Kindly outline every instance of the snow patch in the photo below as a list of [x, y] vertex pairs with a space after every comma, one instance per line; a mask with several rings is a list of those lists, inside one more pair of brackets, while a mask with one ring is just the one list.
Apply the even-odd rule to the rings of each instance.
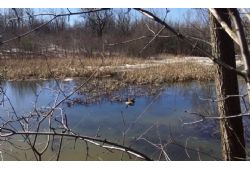
[[74, 79], [70, 78], [66, 78], [62, 81], [69, 82], [67, 81], [72, 81]]

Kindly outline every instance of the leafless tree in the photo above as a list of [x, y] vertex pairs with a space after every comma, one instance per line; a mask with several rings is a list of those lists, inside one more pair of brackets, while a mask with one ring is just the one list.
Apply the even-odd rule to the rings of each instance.
[[[244, 60], [245, 66], [245, 70], [241, 71], [237, 70], [235, 66], [235, 62], [233, 44], [230, 40], [225, 33], [218, 31], [215, 37], [214, 31], [217, 31], [218, 25], [213, 27], [212, 28], [212, 35], [213, 39], [212, 43], [214, 44], [213, 49], [214, 53], [212, 55], [200, 49], [205, 55], [209, 57], [217, 64], [218, 70], [221, 70], [217, 73], [219, 77], [220, 76], [217, 82], [226, 81], [222, 83], [217, 83], [217, 95], [222, 98], [224, 98], [228, 95], [238, 95], [238, 87], [236, 73], [240, 75], [245, 79], [248, 85], [248, 67], [249, 53], [243, 29], [239, 15], [237, 9], [229, 9], [223, 12], [221, 12], [220, 9], [210, 9], [213, 15], [225, 30], [232, 39], [239, 45], [241, 50], [241, 54]], [[244, 140], [243, 127], [242, 123], [241, 116], [237, 116], [233, 119], [228, 120], [223, 119], [221, 122], [221, 132], [223, 143], [223, 156], [225, 160], [240, 160], [245, 159], [245, 144]], [[239, 99], [232, 97], [225, 100], [221, 100], [219, 103], [219, 111], [222, 117], [236, 115], [241, 113], [239, 103]], [[171, 27], [166, 23], [152, 13], [146, 10], [142, 9], [136, 9], [148, 17], [164, 26], [178, 37], [182, 39], [187, 43], [191, 44], [191, 43], [187, 36], [182, 34]], [[237, 35], [232, 30], [230, 25], [230, 21], [228, 19], [229, 14], [233, 22], [237, 30]], [[231, 105], [230, 102], [237, 104], [238, 107], [232, 107], [232, 103]], [[225, 12], [229, 12], [228, 16], [222, 16], [222, 13], [225, 15]], [[232, 50], [228, 50], [228, 46], [227, 43], [230, 43], [231, 49]], [[235, 84], [231, 85], [233, 81]], [[226, 38], [227, 36], [227, 40], [222, 38]], [[223, 42], [225, 44], [223, 47]], [[227, 56], [227, 58], [223, 56]]]
[[103, 11], [92, 13], [88, 13], [85, 15], [86, 21], [86, 26], [90, 28], [93, 32], [97, 34], [98, 37], [102, 37], [105, 29], [111, 24], [112, 24], [112, 19], [113, 15], [112, 10], [108, 9]]
[[[201, 54], [210, 58], [216, 64], [218, 73], [217, 86], [217, 91], [220, 115], [218, 119], [221, 125], [221, 133], [223, 141], [223, 156], [225, 160], [244, 160], [246, 156], [242, 120], [242, 116], [249, 116], [248, 112], [241, 114], [237, 80], [237, 75], [242, 76], [246, 81], [249, 89], [250, 87], [250, 73], [249, 68], [250, 60], [249, 51], [240, 16], [237, 9], [224, 9], [224, 12], [218, 9], [209, 9], [212, 14], [211, 34], [212, 42], [202, 39], [202, 36], [195, 37], [195, 35], [183, 33], [179, 25], [175, 27], [148, 10], [139, 8], [133, 9], [138, 11], [148, 18], [151, 22], [140, 24], [136, 23], [141, 27], [146, 25], [145, 32], [150, 33], [149, 35], [138, 36], [128, 40], [108, 44], [111, 47], [119, 44], [123, 45], [134, 41], [149, 39], [146, 43], [142, 44], [141, 53], [159, 38], [174, 38], [185, 43], [190, 48], [192, 53], [194, 48]], [[55, 137], [59, 135], [59, 149], [56, 154], [55, 159], [59, 161], [64, 138], [69, 137], [86, 142], [86, 156], [88, 156], [89, 144], [93, 144], [109, 150], [117, 150], [144, 160], [152, 160], [148, 156], [127, 146], [113, 142], [95, 137], [91, 137], [77, 134], [76, 132], [72, 131], [67, 123], [67, 116], [59, 106], [68, 99], [89, 81], [86, 81], [78, 87], [71, 93], [67, 95], [64, 94], [64, 99], [60, 100], [56, 98], [52, 107], [39, 108], [35, 107], [34, 111], [27, 115], [18, 115], [5, 92], [2, 88], [0, 93], [4, 95], [2, 103], [10, 103], [12, 118], [8, 120], [2, 120], [2, 124], [0, 130], [0, 136], [4, 138], [4, 141], [9, 142], [12, 146], [20, 148], [9, 140], [13, 136], [22, 136], [24, 140], [29, 146], [23, 150], [32, 150], [34, 156], [37, 160], [41, 160], [52, 140], [52, 146]], [[53, 13], [37, 14], [37, 16], [51, 16], [49, 20], [41, 22], [36, 26], [28, 30], [17, 35], [11, 36], [1, 41], [1, 45], [7, 44], [16, 40], [21, 40], [42, 29], [56, 27], [56, 30], [65, 31], [66, 27], [65, 25], [66, 21], [64, 17], [68, 17], [74, 15], [84, 15], [86, 20], [85, 23], [97, 36], [103, 40], [105, 30], [108, 26], [115, 25], [113, 21], [113, 12], [109, 9], [84, 9], [78, 12], [73, 12], [67, 9], [67, 12], [58, 14]], [[174, 143], [180, 146], [177, 142], [172, 139], [166, 143], [163, 143], [158, 133], [159, 144], [154, 143], [145, 137], [146, 132], [139, 136], [136, 140], [143, 140], [156, 148], [160, 151], [159, 160], [163, 157], [167, 160], [172, 160], [166, 151], [167, 146]], [[129, 34], [131, 31], [129, 25], [131, 23], [130, 18], [120, 14], [118, 17], [118, 29]], [[244, 61], [244, 70], [238, 70], [235, 65], [235, 53], [233, 45], [233, 41], [239, 46], [242, 57]], [[13, 27], [17, 27], [25, 16], [23, 16], [23, 11], [21, 12], [16, 9], [12, 9], [12, 18], [6, 23], [13, 23]], [[129, 131], [144, 113], [143, 111], [132, 124], [128, 128], [123, 130], [123, 142], [126, 137], [127, 132]], [[212, 46], [213, 50], [212, 54], [202, 48], [197, 42], [202, 42]], [[41, 147], [38, 146], [38, 140], [39, 136], [47, 136], [45, 146]], [[25, 10], [30, 21], [34, 24], [32, 18], [36, 15], [31, 12], [33, 11]], [[41, 125], [46, 122], [48, 126], [46, 131], [42, 131]], [[63, 91], [60, 89], [56, 93], [58, 97]], [[52, 122], [57, 122], [59, 125], [55, 127]], [[184, 146], [188, 157], [188, 147]], [[87, 79], [90, 80], [96, 72], [95, 72]], [[30, 128], [35, 123], [35, 130]], [[154, 28], [153, 22], [159, 24]], [[201, 116], [202, 120], [210, 118]], [[201, 153], [200, 149], [196, 149], [197, 153]], [[13, 124], [18, 124], [18, 130]], [[197, 23], [192, 26], [197, 28]], [[217, 29], [221, 26], [224, 29]], [[56, 24], [51, 24], [54, 20]], [[107, 44], [102, 45], [102, 49]], [[227, 50], [229, 45], [231, 50]], [[83, 31], [80, 28], [79, 32]]]

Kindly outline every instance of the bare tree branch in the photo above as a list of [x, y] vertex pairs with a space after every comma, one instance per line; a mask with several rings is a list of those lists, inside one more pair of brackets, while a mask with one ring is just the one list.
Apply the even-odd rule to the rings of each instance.
[[220, 16], [217, 11], [218, 9], [213, 8], [209, 8], [209, 10], [221, 25], [222, 27], [235, 42], [239, 45], [240, 45], [239, 38], [236, 34], [236, 33], [232, 31], [228, 25], [227, 25], [225, 21], [224, 22]]
[[[109, 8], [103, 8], [99, 9], [96, 9], [85, 11], [70, 13], [60, 14], [38, 14], [41, 15], [51, 15], [54, 17], [43, 24], [27, 32], [22, 34], [9, 39], [4, 41], [0, 42], [0, 45], [2, 45], [14, 40], [19, 39], [26, 36], [39, 29], [48, 24], [57, 18], [60, 17], [68, 16], [77, 15], [90, 13], [97, 12], [105, 10], [109, 10]], [[19, 17], [16, 18], [19, 19]]]
[[[146, 10], [140, 8], [136, 8], [134, 9], [140, 12], [151, 19], [162, 25], [178, 37], [183, 40], [187, 43], [192, 46], [193, 44], [189, 39], [182, 34], [178, 32], [171, 27], [165, 22], [160, 19], [160, 18], [156, 16], [152, 13]], [[235, 71], [237, 74], [241, 76], [245, 79], [246, 79], [246, 74], [243, 72], [236, 69], [235, 68], [228, 65], [220, 61], [220, 60], [213, 56], [209, 53], [205, 51], [197, 46], [196, 49], [197, 49], [205, 55], [205, 56], [210, 58], [213, 62], [222, 66], [231, 71]]]
[[246, 10], [248, 9], [242, 8], [241, 9], [241, 10], [245, 15], [248, 19], [250, 23], [250, 12], [248, 11]]
[[183, 125], [190, 125], [206, 121], [207, 120], [217, 120], [230, 119], [240, 117], [246, 116], [250, 116], [250, 113], [248, 112], [244, 113], [240, 113], [236, 115], [222, 117], [212, 116], [206, 116], [200, 113], [194, 112], [187, 112], [186, 110], [187, 113], [196, 115], [197, 116], [201, 118], [201, 119], [195, 121], [183, 123]]
[[[92, 137], [79, 135], [73, 134], [62, 133], [46, 132], [42, 132], [30, 131], [26, 132], [20, 131], [16, 132], [13, 130], [6, 128], [1, 127], [0, 130], [0, 136], [2, 137], [6, 137], [16, 135], [48, 135], [66, 137], [70, 137], [75, 138], [86, 141], [101, 147], [106, 148], [123, 151], [145, 160], [152, 160], [144, 154], [137, 151], [131, 148], [118, 144], [111, 142], [105, 139], [101, 139]], [[104, 145], [104, 144], [108, 144], [109, 145]]]

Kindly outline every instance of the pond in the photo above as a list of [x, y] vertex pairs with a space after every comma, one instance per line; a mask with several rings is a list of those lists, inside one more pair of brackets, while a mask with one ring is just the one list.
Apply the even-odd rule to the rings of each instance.
[[[116, 101], [110, 100], [110, 96], [104, 96], [97, 102], [86, 104], [76, 102], [72, 106], [67, 103], [73, 100], [68, 100], [59, 106], [67, 116], [67, 123], [71, 130], [79, 134], [96, 137], [128, 146], [141, 152], [156, 160], [165, 160], [166, 158], [172, 160], [220, 160], [220, 136], [218, 128], [218, 122], [213, 120], [187, 125], [183, 124], [200, 118], [187, 112], [192, 112], [203, 113], [213, 115], [217, 114], [216, 104], [200, 98], [215, 98], [214, 82], [202, 83], [194, 81], [195, 82], [167, 84], [162, 87], [155, 93], [151, 95], [136, 96], [134, 106], [126, 106], [124, 101]], [[61, 93], [57, 96], [61, 89], [66, 95], [73, 91], [80, 80], [70, 81], [63, 81], [48, 80], [44, 81], [23, 81], [3, 82], [2, 86], [12, 105], [18, 115], [24, 115], [31, 112], [35, 108], [48, 107], [52, 107], [56, 98], [62, 99], [65, 96]], [[112, 151], [90, 144], [86, 146], [86, 142], [64, 137], [60, 160], [136, 160], [136, 159], [118, 151]], [[23, 150], [12, 145], [5, 141], [1, 141], [0, 146], [1, 156], [3, 160], [35, 160], [34, 156], [30, 150]], [[146, 91], [147, 87], [130, 87], [114, 92], [110, 95], [117, 96], [128, 97], [137, 91]], [[55, 138], [53, 143], [43, 156], [43, 160], [54, 160], [59, 143], [59, 138]], [[5, 103], [1, 103], [0, 114], [1, 118], [5, 120], [10, 119], [11, 107], [5, 100]], [[9, 140], [21, 147], [26, 147], [24, 138], [18, 137], [14, 137]], [[69, 99], [83, 99], [85, 94], [75, 94]], [[240, 88], [242, 94], [246, 88], [242, 85]], [[41, 136], [40, 142], [41, 146], [45, 138]], [[161, 152], [160, 146], [164, 148], [165, 154]], [[46, 124], [42, 127], [46, 130]], [[85, 154], [88, 149], [88, 155]]]

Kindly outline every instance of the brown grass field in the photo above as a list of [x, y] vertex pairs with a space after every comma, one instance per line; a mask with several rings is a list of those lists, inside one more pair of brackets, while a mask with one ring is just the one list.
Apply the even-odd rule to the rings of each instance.
[[[98, 72], [93, 76], [96, 78], [109, 78], [113, 79], [127, 83], [140, 85], [153, 84], [159, 84], [167, 82], [178, 82], [195, 80], [202, 81], [208, 81], [214, 79], [214, 67], [191, 62], [168, 63], [159, 65], [153, 65], [147, 68], [133, 69], [128, 68], [122, 71], [119, 70], [119, 66], [141, 64], [150, 63], [150, 59], [145, 60], [141, 58], [123, 57], [105, 57], [105, 59], [99, 58], [85, 58], [74, 57], [70, 58], [50, 58], [44, 59], [40, 58], [32, 59], [0, 59], [0, 75], [2, 79], [9, 80], [20, 80], [43, 79], [52, 79], [54, 78], [59, 79], [79, 77], [85, 78], [89, 76], [102, 64], [103, 68], [100, 68]], [[116, 69], [112, 68], [116, 66]], [[104, 67], [109, 66], [111, 67]]]

